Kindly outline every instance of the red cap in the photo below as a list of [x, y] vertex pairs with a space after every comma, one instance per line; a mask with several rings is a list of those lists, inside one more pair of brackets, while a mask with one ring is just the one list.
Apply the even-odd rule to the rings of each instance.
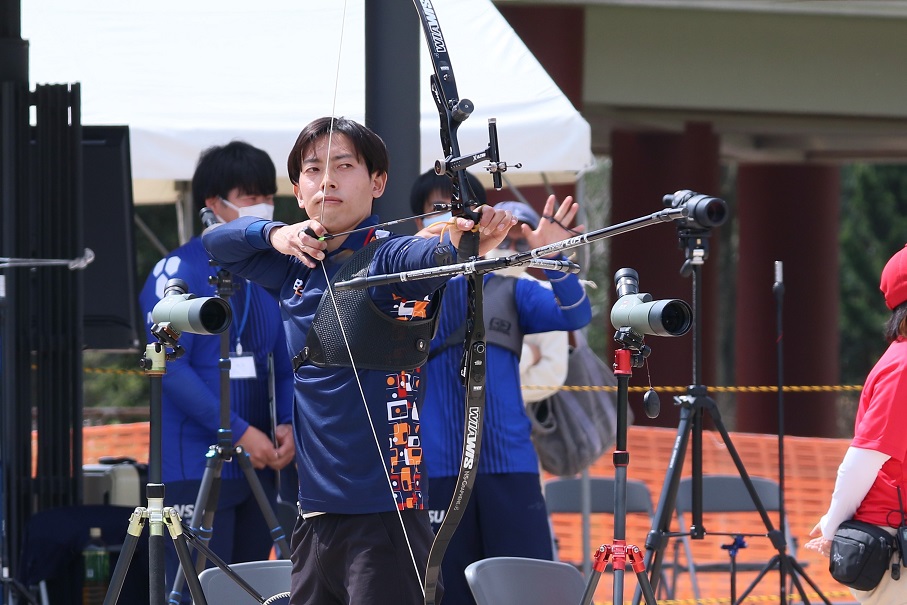
[[892, 256], [886, 264], [881, 274], [880, 289], [884, 295], [885, 301], [889, 309], [893, 310], [898, 306], [907, 300], [907, 245]]

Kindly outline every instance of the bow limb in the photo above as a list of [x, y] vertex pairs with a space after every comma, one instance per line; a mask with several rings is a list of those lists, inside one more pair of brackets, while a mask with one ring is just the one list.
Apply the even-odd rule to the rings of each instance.
[[[482, 436], [485, 401], [486, 346], [483, 312], [483, 276], [472, 273], [467, 276], [466, 334], [461, 372], [461, 377], [465, 386], [465, 404], [463, 450], [455, 492], [430, 550], [425, 573], [425, 605], [436, 605], [440, 566], [449, 543], [463, 515], [470, 498], [477, 473]], [[446, 159], [443, 165], [436, 163], [436, 173], [446, 172], [452, 181], [452, 215], [469, 217], [478, 224], [479, 214], [472, 210], [470, 200], [463, 197], [470, 194], [464, 169], [450, 171], [449, 166], [450, 160], [460, 155], [457, 132], [459, 126], [474, 110], [471, 102], [458, 96], [453, 70], [438, 20], [430, 0], [413, 0], [422, 24], [434, 71], [431, 80], [431, 91], [439, 113], [441, 145]], [[475, 230], [462, 236], [458, 250], [458, 259], [462, 261], [478, 257], [479, 232]]]
[[[461, 366], [461, 377], [466, 387], [463, 446], [461, 461], [454, 494], [431, 547], [425, 573], [425, 605], [436, 605], [441, 561], [469, 502], [477, 473], [482, 437], [485, 401], [486, 349], [483, 310], [483, 275], [470, 274], [467, 279], [466, 331], [463, 360]], [[476, 233], [464, 234], [463, 239], [475, 235], [478, 240]]]

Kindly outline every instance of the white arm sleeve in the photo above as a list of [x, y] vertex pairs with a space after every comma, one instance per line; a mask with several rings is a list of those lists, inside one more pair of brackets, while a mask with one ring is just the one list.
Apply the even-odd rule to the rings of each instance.
[[[567, 376], [569, 348], [568, 333], [563, 331], [527, 334], [524, 337], [523, 353], [520, 360], [520, 379], [522, 385], [548, 386], [553, 387], [545, 390], [531, 389], [523, 389], [522, 394], [524, 402], [540, 401], [554, 394], [564, 382]], [[539, 348], [540, 354], [539, 361], [532, 366], [532, 355], [526, 343], [533, 343]]]
[[851, 446], [847, 451], [838, 469], [836, 482], [829, 509], [819, 522], [823, 537], [828, 540], [832, 539], [840, 523], [851, 518], [870, 489], [876, 478], [880, 469], [890, 456], [874, 450], [858, 448]]

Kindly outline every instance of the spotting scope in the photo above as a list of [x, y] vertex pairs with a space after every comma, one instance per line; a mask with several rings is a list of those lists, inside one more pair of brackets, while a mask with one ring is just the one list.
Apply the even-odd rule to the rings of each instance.
[[172, 330], [206, 335], [219, 334], [228, 329], [232, 320], [232, 311], [228, 302], [219, 297], [199, 297], [187, 292], [188, 286], [184, 280], [174, 278], [167, 281], [163, 297], [152, 309], [151, 318], [155, 324], [168, 324]]
[[676, 299], [654, 300], [649, 293], [639, 293], [639, 281], [637, 272], [630, 268], [622, 268], [616, 272], [614, 277], [618, 298], [611, 311], [611, 323], [617, 329], [628, 327], [641, 334], [676, 337], [686, 334], [692, 326], [692, 309], [686, 302]]

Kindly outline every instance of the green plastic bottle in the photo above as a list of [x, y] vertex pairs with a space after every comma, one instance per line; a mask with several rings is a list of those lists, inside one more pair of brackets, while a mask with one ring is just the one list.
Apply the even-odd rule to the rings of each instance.
[[90, 530], [90, 540], [82, 552], [84, 571], [83, 576], [82, 605], [103, 605], [109, 584], [109, 553], [101, 537], [101, 529], [93, 526]]

